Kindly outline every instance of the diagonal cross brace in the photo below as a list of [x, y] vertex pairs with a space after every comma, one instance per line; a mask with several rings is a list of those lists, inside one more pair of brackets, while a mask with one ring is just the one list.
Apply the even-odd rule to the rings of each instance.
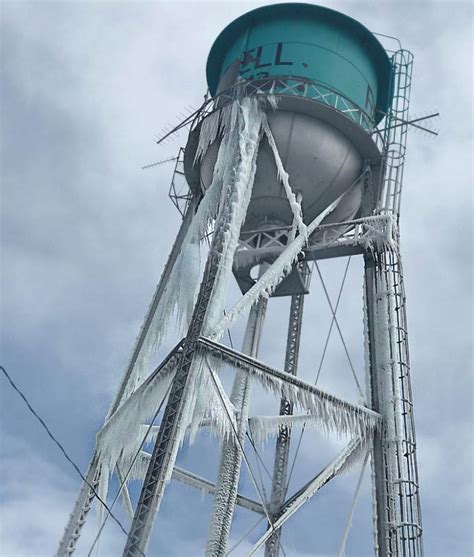
[[[171, 478], [180, 482], [213, 495], [215, 493], [216, 487], [214, 483], [208, 480], [190, 472], [177, 467], [175, 467]], [[252, 499], [237, 493], [236, 504], [242, 507], [265, 516], [262, 504]]]
[[[278, 529], [309, 500], [327, 483], [346, 468], [351, 465], [354, 459], [365, 446], [364, 442], [360, 439], [353, 439], [326, 467], [283, 505], [280, 515], [273, 525], [274, 529]], [[274, 530], [268, 529], [250, 550], [247, 555], [249, 557], [255, 554], [258, 549], [272, 536]]]
[[[172, 475], [172, 479], [201, 491], [214, 495], [216, 488], [215, 483], [200, 476], [176, 466], [175, 465]], [[248, 497], [238, 494], [236, 502], [239, 506], [262, 515], [265, 515], [262, 504]], [[140, 456], [141, 464], [147, 467], [152, 455], [145, 451], [141, 451]]]
[[205, 351], [229, 364], [235, 368], [246, 371], [268, 387], [294, 402], [314, 416], [315, 414], [325, 419], [323, 424], [326, 429], [357, 436], [364, 437], [372, 431], [377, 430], [381, 422], [380, 414], [363, 406], [349, 402], [326, 392], [290, 374], [271, 367], [256, 359], [206, 338], [201, 337], [197, 343], [199, 349]]

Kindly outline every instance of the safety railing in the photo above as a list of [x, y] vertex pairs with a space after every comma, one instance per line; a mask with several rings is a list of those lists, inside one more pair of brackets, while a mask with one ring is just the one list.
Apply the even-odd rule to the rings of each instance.
[[340, 92], [324, 83], [300, 77], [286, 76], [272, 76], [251, 80], [240, 80], [230, 88], [218, 94], [206, 104], [196, 120], [194, 126], [212, 112], [225, 104], [243, 96], [268, 95], [302, 97], [325, 105], [335, 109], [360, 126], [368, 133], [372, 133], [375, 126], [374, 117]]

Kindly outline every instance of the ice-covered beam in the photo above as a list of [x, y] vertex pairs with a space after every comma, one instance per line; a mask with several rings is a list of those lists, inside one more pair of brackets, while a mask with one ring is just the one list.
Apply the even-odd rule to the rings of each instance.
[[290, 374], [273, 368], [256, 359], [234, 350], [219, 343], [201, 337], [197, 343], [200, 349], [218, 358], [237, 369], [246, 371], [267, 388], [295, 403], [298, 406], [309, 413], [308, 419], [320, 418], [322, 430], [346, 435], [353, 437], [366, 437], [379, 427], [381, 420], [380, 414], [360, 405], [351, 403], [324, 391]]
[[311, 222], [307, 227], [299, 231], [302, 232], [288, 244], [276, 259], [265, 271], [256, 282], [235, 304], [225, 315], [225, 317], [212, 329], [211, 334], [206, 335], [215, 340], [219, 339], [223, 335], [226, 330], [230, 328], [236, 319], [245, 312], [262, 297], [267, 297], [272, 294], [275, 289], [291, 270], [294, 263], [307, 243], [309, 237], [325, 218], [333, 212], [337, 206], [341, 198], [339, 197], [315, 218]]
[[268, 529], [246, 555], [250, 556], [255, 554], [258, 550], [272, 535], [274, 530], [281, 528], [283, 524], [317, 493], [317, 491], [338, 474], [342, 472], [348, 468], [362, 456], [366, 453], [366, 445], [359, 439], [351, 441], [333, 460], [330, 464], [326, 467], [312, 480], [291, 498], [284, 506], [280, 515], [273, 525], [273, 529]]
[[154, 416], [160, 401], [166, 397], [181, 351], [181, 341], [169, 354], [160, 365], [117, 409], [108, 419], [98, 434], [96, 449], [100, 463], [106, 466], [108, 470], [114, 470], [116, 465], [120, 461], [125, 471], [142, 444], [143, 438], [139, 433], [142, 424]]
[[[200, 490], [205, 491], [210, 494], [215, 494], [215, 485], [214, 483], [188, 471], [175, 467], [172, 476], [172, 478], [183, 483]], [[264, 515], [263, 506], [258, 502], [252, 499], [239, 494], [237, 496], [236, 503], [240, 506], [249, 510]]]
[[121, 467], [117, 464], [116, 468], [117, 478], [119, 482], [122, 500], [124, 509], [128, 516], [132, 521], [134, 512], [127, 484], [126, 483], [126, 478], [122, 472]]
[[[395, 244], [393, 229], [393, 217], [389, 215], [376, 215], [339, 223], [335, 223], [320, 225], [314, 229], [313, 238], [316, 234], [320, 239], [315, 242], [310, 238], [307, 245], [303, 249], [307, 261], [361, 254], [365, 253], [375, 246], [381, 247]], [[287, 249], [285, 244], [278, 245], [278, 236], [290, 232], [291, 227], [284, 227], [278, 228], [270, 227], [266, 229], [245, 232], [246, 236], [241, 242], [241, 248], [236, 252], [234, 266], [234, 273], [238, 274], [251, 265], [253, 266], [261, 262], [272, 263]], [[252, 242], [257, 236], [274, 235], [276, 240], [274, 245], [259, 248], [255, 248]], [[325, 234], [329, 239], [324, 241]]]
[[[214, 483], [198, 475], [175, 466], [172, 475], [172, 479], [180, 482], [201, 491], [214, 495], [216, 487]], [[238, 493], [236, 502], [239, 506], [260, 514], [264, 515], [263, 506], [258, 502], [252, 499], [239, 494]], [[139, 467], [145, 472], [151, 457], [150, 453], [141, 450]]]

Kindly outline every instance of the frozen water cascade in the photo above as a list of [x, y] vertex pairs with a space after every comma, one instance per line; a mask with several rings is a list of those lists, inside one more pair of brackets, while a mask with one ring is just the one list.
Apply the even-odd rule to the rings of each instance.
[[[319, 489], [370, 456], [372, 471], [374, 554], [423, 557], [423, 533], [413, 403], [405, 294], [399, 240], [400, 207], [409, 129], [415, 125], [410, 106], [413, 56], [396, 38], [374, 34], [356, 20], [322, 6], [275, 3], [244, 14], [226, 26], [213, 43], [206, 64], [206, 91], [198, 109], [187, 107], [181, 121], [161, 132], [157, 144], [185, 129], [185, 139], [176, 156], [147, 166], [175, 161], [168, 197], [183, 215], [122, 378], [96, 441], [96, 446], [55, 555], [69, 557], [79, 550], [78, 541], [90, 510], [97, 505], [101, 524], [88, 555], [114, 519], [124, 536], [123, 555], [127, 557], [161, 554], [176, 546], [176, 539], [167, 530], [171, 479], [197, 489], [196, 500], [186, 510], [209, 527], [208, 540], [193, 541], [187, 553], [218, 557], [241, 552], [274, 557], [307, 549], [311, 539], [296, 540], [301, 547], [288, 550], [286, 533], [301, 519], [298, 510], [310, 500], [339, 497]], [[346, 266], [338, 291], [333, 267], [329, 286], [322, 276], [322, 293], [332, 313], [327, 332], [319, 311], [303, 314], [313, 272], [323, 262], [355, 257], [363, 270], [366, 397], [360, 383], [362, 324], [343, 335], [344, 323], [350, 328], [357, 321], [355, 283]], [[328, 392], [303, 379], [301, 351], [323, 348], [322, 361], [332, 346], [335, 325], [338, 335], [329, 367], [338, 375], [328, 380]], [[247, 316], [270, 301], [273, 309], [261, 354], [240, 346]], [[250, 531], [240, 517], [240, 507], [260, 516]], [[313, 553], [328, 547], [333, 528], [318, 535]], [[342, 556], [356, 502], [355, 496], [341, 543], [332, 547]], [[359, 396], [338, 368], [347, 359]], [[211, 497], [214, 504], [210, 515], [198, 517], [194, 511], [209, 507]], [[306, 477], [304, 459], [308, 449], [313, 457]], [[339, 305], [344, 286], [350, 283], [345, 304]], [[306, 333], [303, 324], [312, 322], [318, 331]], [[261, 333], [256, 327], [251, 335], [253, 345]], [[208, 494], [198, 509], [199, 491]], [[184, 526], [187, 518], [180, 512], [177, 520]], [[330, 291], [338, 292], [335, 310]], [[320, 451], [309, 443], [324, 441]], [[313, 438], [303, 445], [302, 432]], [[213, 458], [221, 446], [220, 463]]]
[[164, 370], [150, 381], [145, 381], [116, 411], [107, 421], [97, 436], [97, 449], [100, 459], [101, 472], [99, 486], [100, 492], [106, 495], [109, 476], [119, 462], [123, 471], [127, 471], [135, 454], [139, 449], [145, 434], [142, 428], [142, 423], [153, 417], [162, 399], [166, 395], [174, 375], [174, 369], [170, 367]]
[[[240, 106], [236, 121], [239, 131], [238, 135], [232, 133], [233, 125], [224, 126], [224, 133], [221, 144], [221, 150], [225, 146], [226, 157], [224, 159], [222, 181], [224, 185], [222, 191], [220, 208], [215, 227], [223, 229], [224, 241], [215, 283], [210, 299], [203, 326], [203, 336], [209, 335], [223, 315], [228, 284], [232, 276], [232, 263], [240, 234], [240, 230], [245, 218], [250, 200], [256, 168], [256, 162], [261, 133], [261, 125], [264, 114], [259, 104], [259, 100], [254, 98], [244, 98], [241, 103], [235, 102], [233, 106]], [[194, 360], [192, 373], [194, 386], [190, 391], [191, 400], [187, 406], [187, 413], [183, 420], [183, 424], [191, 424], [191, 429], [194, 433], [207, 413], [226, 431], [232, 427], [227, 416], [234, 414], [233, 406], [223, 390], [217, 375], [220, 362], [198, 354]], [[233, 122], [235, 109], [228, 112]], [[221, 399], [225, 402], [227, 410], [222, 407]]]
[[[290, 186], [289, 177], [284, 168], [265, 114], [257, 98], [246, 98], [229, 104], [212, 114], [203, 121], [196, 157], [201, 158], [212, 143], [221, 140], [211, 184], [203, 198], [190, 225], [160, 304], [156, 311], [147, 337], [126, 390], [127, 398], [107, 421], [98, 436], [97, 447], [101, 458], [102, 472], [100, 489], [106, 494], [109, 473], [119, 464], [122, 470], [128, 470], [146, 432], [142, 424], [153, 416], [161, 397], [166, 393], [173, 376], [172, 370], [156, 376], [150, 381], [144, 380], [149, 359], [166, 332], [171, 316], [175, 313], [180, 327], [188, 326], [193, 311], [201, 272], [201, 242], [214, 219], [216, 228], [223, 230], [224, 240], [216, 279], [203, 326], [203, 335], [216, 340], [243, 313], [263, 298], [267, 298], [290, 270], [314, 229], [335, 209], [340, 199], [336, 200], [307, 226], [303, 222], [301, 206]], [[220, 358], [196, 352], [190, 373], [190, 385], [180, 424], [178, 448], [187, 434], [191, 442], [203, 422], [209, 422], [211, 430], [220, 436], [226, 446], [221, 464], [222, 476], [221, 489], [216, 489], [215, 520], [220, 521], [220, 527], [211, 526], [208, 548], [208, 555], [215, 555], [215, 548], [225, 546], [233, 510], [228, 494], [236, 495], [240, 468], [241, 452], [235, 438], [235, 430], [245, 433], [248, 419], [248, 392], [252, 375], [242, 371], [238, 372], [231, 399], [227, 397], [217, 376], [222, 362]], [[252, 191], [259, 145], [262, 134], [266, 135], [274, 156], [278, 177], [285, 189], [297, 235], [256, 283], [223, 318], [225, 299], [241, 228], [245, 218]], [[363, 437], [376, 425], [376, 421], [319, 397], [302, 394], [299, 388], [281, 384], [273, 378], [253, 376], [275, 391], [298, 403], [311, 416], [293, 417], [319, 424], [319, 429], [357, 434]], [[252, 422], [262, 438], [277, 432], [281, 423], [257, 420]], [[157, 429], [154, 425], [147, 441], [156, 437]]]
[[289, 176], [284, 167], [270, 127], [267, 118], [265, 118], [263, 124], [263, 128], [275, 159], [278, 179], [282, 182], [294, 218], [294, 222], [300, 234], [307, 237], [307, 228], [303, 221], [303, 218], [301, 205], [298, 201], [296, 196], [291, 187], [289, 181]]
[[219, 151], [211, 184], [202, 199], [193, 218], [159, 304], [155, 311], [149, 328], [125, 388], [122, 400], [124, 400], [146, 379], [150, 360], [165, 336], [174, 313], [179, 330], [184, 333], [190, 321], [195, 301], [201, 273], [202, 261], [201, 245], [218, 213], [222, 194], [222, 185], [224, 180], [231, 180], [232, 167], [229, 163], [231, 152], [235, 149], [239, 111], [238, 103], [230, 103], [204, 120], [197, 156], [202, 156], [213, 141], [219, 136], [223, 137]]
[[[109, 473], [119, 461], [123, 468], [127, 469], [142, 440], [138, 433], [142, 424], [154, 414], [162, 393], [166, 391], [172, 376], [165, 381], [161, 375], [139, 385], [141, 368], [166, 331], [166, 326], [177, 304], [182, 316], [188, 315], [193, 306], [199, 273], [199, 242], [217, 212], [216, 227], [224, 230], [223, 250], [214, 289], [204, 323], [204, 334], [209, 334], [220, 320], [223, 313], [227, 288], [231, 276], [233, 258], [251, 194], [256, 168], [256, 160], [261, 134], [263, 112], [257, 98], [245, 98], [227, 107], [224, 116], [217, 120], [218, 124], [213, 123], [209, 132], [210, 136], [216, 138], [218, 130], [222, 128], [222, 139], [211, 185], [193, 220], [161, 303], [155, 314], [148, 340], [142, 350], [143, 355], [127, 391], [128, 397], [106, 423], [98, 436], [97, 446], [103, 471], [100, 488], [106, 494]], [[225, 401], [228, 411], [233, 415], [233, 408], [223, 390], [217, 394], [211, 380], [211, 374], [219, 386], [215, 362], [210, 366], [210, 375], [207, 370], [209, 358], [196, 354], [191, 372], [192, 380], [189, 399], [186, 403], [180, 433], [181, 443], [189, 425], [193, 435], [206, 413], [218, 423], [231, 427], [226, 416], [217, 414], [223, 413], [221, 398]], [[189, 261], [192, 267], [191, 279], [183, 276], [189, 273], [182, 271]], [[183, 287], [188, 292], [188, 296], [184, 295]]]
[[305, 234], [298, 235], [284, 250], [262, 276], [232, 308], [219, 323], [213, 332], [209, 337], [214, 340], [220, 338], [226, 329], [230, 328], [236, 319], [246, 311], [261, 297], [269, 297], [290, 270], [306, 243], [309, 236], [323, 220], [328, 215], [336, 208], [341, 198], [340, 196], [320, 214], [316, 217], [306, 229]]
[[306, 430], [310, 429], [323, 432], [328, 433], [327, 429], [320, 415], [309, 414], [297, 415], [256, 416], [249, 418], [249, 429], [252, 433], [252, 437], [255, 443], [262, 444], [267, 443], [269, 439], [275, 437], [279, 434], [281, 427], [287, 427], [304, 426]]

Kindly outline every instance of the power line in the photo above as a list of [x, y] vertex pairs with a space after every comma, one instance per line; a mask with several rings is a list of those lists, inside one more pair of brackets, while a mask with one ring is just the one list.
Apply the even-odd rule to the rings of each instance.
[[128, 533], [120, 521], [115, 517], [106, 503], [98, 494], [94, 487], [86, 478], [75, 463], [68, 454], [63, 446], [54, 435], [44, 421], [34, 409], [28, 400], [26, 396], [14, 382], [4, 367], [0, 365], [0, 368], [12, 387], [23, 400], [31, 414], [38, 420], [43, 428], [60, 450], [69, 463], [70, 463], [81, 478], [89, 487], [99, 501], [118, 525], [124, 534], [128, 537]]

